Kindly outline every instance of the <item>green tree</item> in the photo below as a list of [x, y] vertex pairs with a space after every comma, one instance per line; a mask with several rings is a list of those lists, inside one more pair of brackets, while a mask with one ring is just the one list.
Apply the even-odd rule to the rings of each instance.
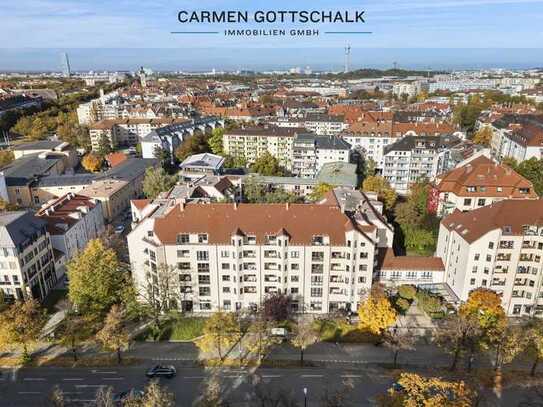
[[268, 151], [259, 156], [255, 161], [250, 167], [251, 172], [257, 173], [263, 176], [284, 176], [286, 173], [284, 169], [279, 165], [279, 161], [272, 155]]
[[242, 191], [245, 202], [250, 203], [294, 203], [303, 202], [303, 198], [300, 197], [293, 193], [287, 192], [280, 188], [274, 190], [270, 190], [265, 186], [256, 182], [256, 180], [252, 177], [248, 177], [243, 185]]
[[114, 304], [120, 303], [122, 298], [122, 290], [129, 276], [122, 268], [114, 251], [105, 247], [101, 240], [96, 239], [90, 241], [82, 252], [70, 261], [67, 266], [68, 274], [70, 282], [68, 295], [70, 300], [80, 313], [100, 317]]
[[531, 181], [534, 186], [534, 190], [539, 196], [543, 196], [543, 159], [538, 159], [533, 157], [528, 160], [523, 161], [514, 168], [519, 174]]
[[117, 361], [119, 365], [122, 361], [121, 354], [122, 350], [128, 346], [129, 342], [129, 335], [125, 325], [125, 318], [123, 309], [120, 305], [114, 304], [109, 311], [106, 317], [104, 325], [100, 331], [96, 335], [97, 340], [101, 343], [104, 348], [111, 351], [115, 351], [117, 355]]
[[223, 155], [224, 154], [223, 147], [223, 137], [225, 130], [222, 128], [214, 128], [210, 136], [207, 141], [212, 153], [219, 155]]
[[45, 313], [36, 300], [29, 298], [24, 301], [18, 301], [11, 305], [0, 314], [0, 346], [6, 346], [15, 345], [22, 346], [23, 350], [23, 361], [29, 360], [28, 346], [37, 341], [46, 322]]
[[182, 144], [176, 149], [175, 154], [176, 158], [180, 161], [184, 161], [188, 156], [196, 154], [209, 152], [211, 151], [207, 141], [207, 136], [201, 133], [197, 133], [184, 140]]
[[366, 192], [373, 192], [377, 193], [379, 200], [384, 203], [384, 208], [388, 210], [392, 208], [396, 202], [397, 196], [396, 192], [392, 189], [390, 185], [386, 179], [380, 176], [368, 176], [363, 182], [362, 186], [362, 190]]
[[156, 168], [151, 167], [146, 169], [145, 175], [143, 183], [143, 191], [146, 197], [150, 199], [154, 199], [162, 192], [168, 191], [176, 184], [177, 180], [176, 176], [169, 175], [162, 167]]
[[239, 324], [234, 313], [216, 312], [206, 319], [203, 329], [203, 336], [196, 343], [199, 348], [203, 351], [218, 355], [219, 359], [222, 361], [225, 356], [225, 352], [234, 344], [239, 340], [240, 336]]
[[104, 157], [113, 152], [112, 142], [111, 141], [109, 137], [108, 137], [104, 134], [102, 134], [99, 140], [97, 152], [99, 156]]
[[245, 168], [247, 165], [247, 161], [244, 157], [240, 157], [238, 156], [234, 157], [230, 155], [225, 155], [224, 158], [225, 158], [224, 167], [227, 168]]

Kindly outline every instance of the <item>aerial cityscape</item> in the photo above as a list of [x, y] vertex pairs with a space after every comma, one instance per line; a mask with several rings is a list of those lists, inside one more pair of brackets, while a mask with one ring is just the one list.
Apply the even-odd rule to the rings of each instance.
[[[333, 10], [319, 0], [311, 8], [231, 1], [223, 11], [205, 0], [198, 11], [187, 3], [135, 2], [22, 0], [6, 4], [0, 33], [12, 43], [0, 44], [0, 406], [103, 407], [394, 407], [543, 406], [543, 242], [543, 62], [538, 43], [543, 0], [368, 1], [361, 6], [347, 0]], [[18, 28], [22, 21], [35, 28], [31, 33]], [[505, 12], [512, 32], [503, 32]]]

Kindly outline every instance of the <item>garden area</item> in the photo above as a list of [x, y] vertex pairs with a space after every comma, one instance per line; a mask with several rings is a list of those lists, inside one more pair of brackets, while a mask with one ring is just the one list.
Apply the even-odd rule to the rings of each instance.
[[137, 337], [137, 340], [144, 341], [190, 341], [201, 336], [203, 332], [204, 323], [206, 319], [201, 317], [194, 317], [172, 316], [160, 322], [158, 330], [156, 327], [152, 326]]

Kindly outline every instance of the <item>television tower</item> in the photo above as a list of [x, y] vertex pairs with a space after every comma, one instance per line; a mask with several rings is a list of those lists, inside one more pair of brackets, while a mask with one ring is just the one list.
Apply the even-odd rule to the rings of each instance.
[[345, 56], [344, 69], [344, 73], [348, 73], [350, 71], [351, 55], [351, 46], [349, 45], [348, 44], [345, 48]]
[[65, 51], [61, 55], [62, 70], [64, 77], [70, 77], [71, 75], [71, 70], [68, 55]]

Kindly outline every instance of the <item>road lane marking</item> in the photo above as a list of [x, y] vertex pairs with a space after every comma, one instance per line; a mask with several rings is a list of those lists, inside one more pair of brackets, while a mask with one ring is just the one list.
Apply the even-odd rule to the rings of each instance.
[[28, 394], [26, 395], [35, 394], [41, 394], [41, 392], [37, 391], [21, 391], [17, 393], [20, 394]]
[[117, 374], [117, 371], [105, 371], [95, 370], [91, 370], [91, 373], [98, 374]]
[[182, 378], [186, 379], [203, 379], [206, 377], [204, 376], [187, 376]]
[[25, 378], [22, 380], [27, 381], [44, 381], [47, 379], [43, 378]]
[[64, 378], [61, 380], [66, 381], [81, 381], [85, 379], [81, 378]]
[[69, 391], [65, 391], [61, 392], [65, 395], [76, 394], [82, 394], [82, 392], [76, 391], [75, 392]]
[[301, 375], [302, 378], [321, 378], [324, 376], [322, 375]]
[[343, 375], [340, 377], [345, 378], [360, 378], [363, 376], [359, 375]]
[[278, 378], [282, 376], [280, 375], [263, 375], [260, 377], [265, 378]]
[[117, 377], [113, 378], [102, 378], [102, 380], [108, 380], [112, 381], [119, 380], [124, 380], [124, 377]]
[[97, 388], [106, 387], [106, 385], [90, 385], [84, 384], [86, 385], [75, 385], [76, 388]]

